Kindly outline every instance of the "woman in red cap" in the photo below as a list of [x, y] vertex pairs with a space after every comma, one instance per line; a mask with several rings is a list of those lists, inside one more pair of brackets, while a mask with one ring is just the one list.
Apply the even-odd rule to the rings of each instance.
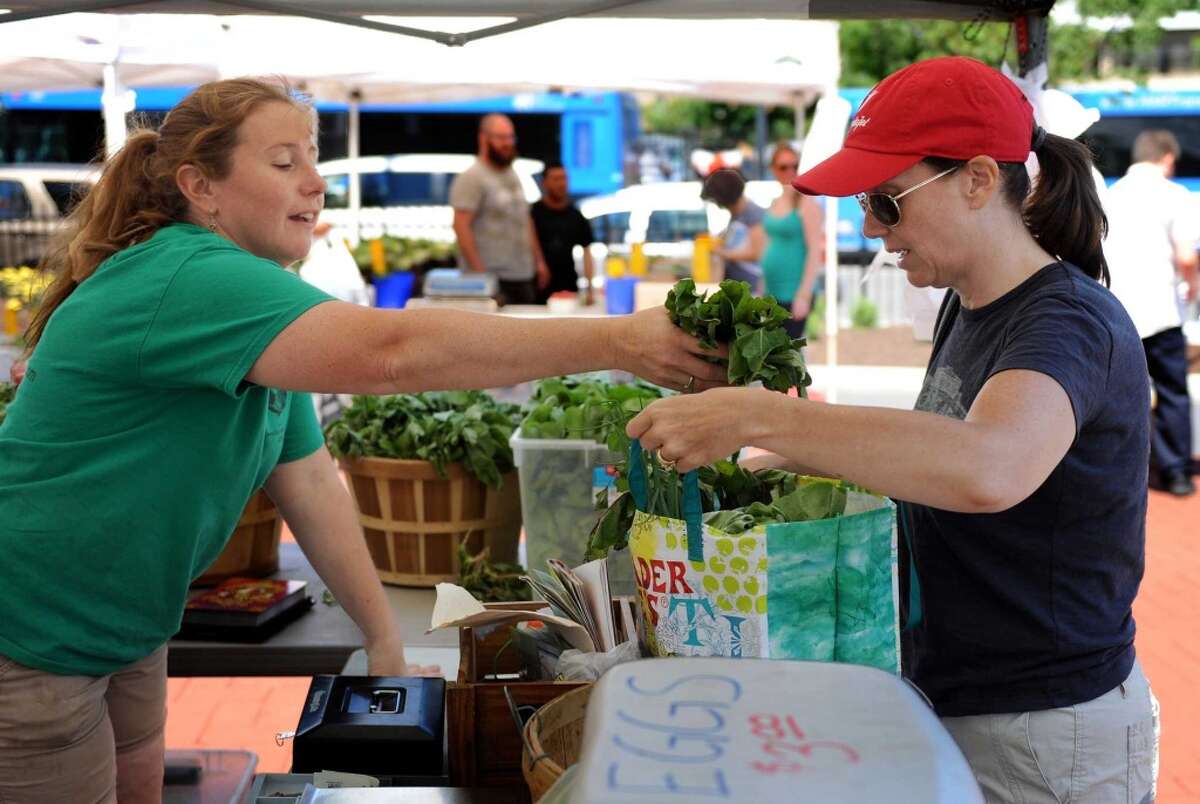
[[[1014, 83], [981, 62], [954, 57], [923, 61], [887, 77], [868, 95], [839, 152], [796, 179], [795, 188], [808, 195], [857, 196], [865, 211], [864, 235], [882, 238], [914, 285], [951, 288], [938, 320], [933, 352], [915, 411], [821, 404], [760, 389], [720, 388], [656, 402], [629, 424], [629, 434], [687, 471], [751, 444], [783, 456], [774, 463], [814, 474], [843, 477], [897, 499], [924, 614], [906, 634], [905, 671], [927, 696], [970, 762], [989, 802], [1136, 802], [1152, 800], [1157, 753], [1157, 705], [1135, 656], [1132, 603], [1143, 575], [1150, 396], [1144, 358], [1135, 327], [1110, 291], [1101, 242], [1107, 226], [1090, 174], [1091, 156], [1084, 146], [1036, 128], [1030, 106]], [[1033, 150], [1042, 171], [1032, 191], [1024, 163]]]

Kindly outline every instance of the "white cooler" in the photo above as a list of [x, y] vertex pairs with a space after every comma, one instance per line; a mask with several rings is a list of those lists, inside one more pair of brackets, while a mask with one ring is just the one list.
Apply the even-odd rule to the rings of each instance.
[[656, 802], [841, 802], [893, 804], [982, 804], [983, 797], [963, 756], [924, 699], [900, 678], [875, 669], [845, 664], [725, 658], [667, 658], [643, 660], [615, 667], [599, 680], [588, 703], [581, 760], [542, 800], [602, 804], [652, 804]]

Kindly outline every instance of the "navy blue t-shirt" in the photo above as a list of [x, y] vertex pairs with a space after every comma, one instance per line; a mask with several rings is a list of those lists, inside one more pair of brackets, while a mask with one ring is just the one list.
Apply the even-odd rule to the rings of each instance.
[[963, 419], [989, 377], [1006, 370], [1025, 369], [1048, 375], [1063, 387], [1075, 412], [1076, 440], [1045, 482], [1031, 496], [1004, 512], [967, 515], [904, 502], [902, 506], [922, 595], [923, 619], [912, 631], [906, 665], [913, 681], [927, 694], [941, 717], [1019, 712], [1075, 705], [1098, 697], [1124, 681], [1133, 666], [1135, 626], [1131, 606], [1143, 574], [1149, 440], [1149, 384], [1143, 346], [1124, 308], [1107, 289], [1072, 265], [1055, 262], [997, 300], [976, 310], [963, 309], [953, 291], [943, 308], [932, 355], [916, 409]]

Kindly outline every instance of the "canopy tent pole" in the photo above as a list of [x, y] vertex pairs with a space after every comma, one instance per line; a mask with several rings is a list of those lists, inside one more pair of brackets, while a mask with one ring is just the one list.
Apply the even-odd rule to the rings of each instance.
[[358, 164], [360, 153], [360, 114], [361, 92], [356, 89], [349, 93], [348, 106], [347, 154], [349, 162], [348, 176], [349, 190], [349, 203], [351, 214], [353, 237], [355, 244], [360, 240], [360, 217], [362, 197]]
[[1029, 13], [1017, 15], [1013, 21], [1015, 31], [1018, 57], [1018, 75], [1025, 77], [1047, 61], [1048, 21], [1047, 11], [1042, 13]]
[[768, 144], [768, 126], [766, 106], [759, 103], [755, 108], [755, 149], [757, 162], [756, 171], [756, 178], [761, 180], [769, 177], [766, 169], [766, 164]]
[[[826, 87], [823, 97], [818, 101], [812, 123], [804, 139], [800, 163], [800, 172], [804, 172], [835, 153], [841, 147], [851, 110], [850, 102], [838, 95], [836, 85]], [[829, 376], [826, 399], [835, 403], [837, 396], [836, 366], [838, 358], [837, 343], [839, 325], [838, 308], [838, 255], [837, 240], [838, 218], [838, 198], [825, 197], [825, 331], [826, 363]]]
[[119, 62], [115, 60], [103, 66], [104, 85], [101, 98], [105, 131], [105, 152], [107, 158], [112, 158], [125, 144], [127, 137], [127, 114], [135, 109], [136, 92], [126, 89], [119, 79]]

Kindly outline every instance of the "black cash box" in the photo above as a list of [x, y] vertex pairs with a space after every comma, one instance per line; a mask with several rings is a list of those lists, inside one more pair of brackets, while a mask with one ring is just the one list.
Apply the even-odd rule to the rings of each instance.
[[431, 786], [437, 786], [436, 777], [445, 777], [445, 680], [440, 678], [319, 675], [313, 678], [295, 734], [292, 773], [310, 773], [322, 770], [353, 772], [394, 779], [396, 784], [411, 777], [426, 778]]

